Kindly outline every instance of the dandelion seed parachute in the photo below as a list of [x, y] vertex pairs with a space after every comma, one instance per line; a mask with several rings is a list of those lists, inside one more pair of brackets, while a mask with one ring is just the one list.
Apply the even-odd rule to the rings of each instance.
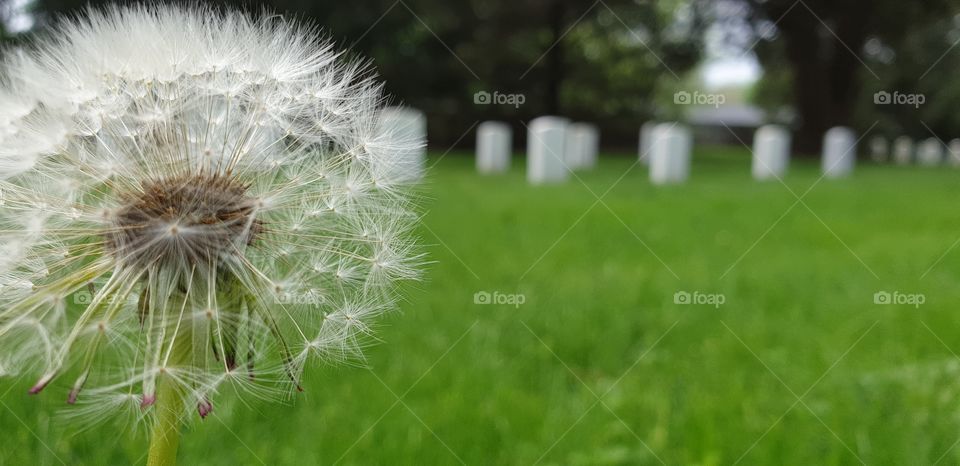
[[393, 307], [395, 282], [416, 277], [419, 258], [408, 234], [413, 220], [407, 162], [402, 156], [423, 143], [377, 129], [384, 96], [365, 65], [347, 62], [311, 29], [275, 18], [254, 20], [236, 13], [197, 8], [141, 6], [106, 10], [63, 25], [57, 34], [30, 49], [5, 55], [0, 78], [0, 375], [37, 372], [34, 394], [52, 382], [69, 388], [68, 401], [89, 409], [92, 401], [127, 412], [134, 403], [148, 408], [155, 399], [158, 379], [173, 381], [202, 417], [210, 412], [214, 396], [226, 383], [259, 395], [276, 395], [278, 382], [297, 388], [302, 369], [312, 359], [346, 359], [356, 357], [377, 316]]

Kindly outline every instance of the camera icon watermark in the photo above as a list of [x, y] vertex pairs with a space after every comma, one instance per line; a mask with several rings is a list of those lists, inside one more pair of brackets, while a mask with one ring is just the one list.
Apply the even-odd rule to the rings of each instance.
[[717, 108], [721, 105], [725, 104], [726, 100], [726, 96], [722, 94], [702, 93], [698, 91], [694, 91], [693, 93], [686, 91], [679, 91], [674, 94], [674, 103], [678, 105], [702, 105], [713, 106]]
[[718, 308], [726, 303], [726, 298], [724, 294], [716, 293], [703, 293], [699, 291], [690, 292], [681, 290], [674, 293], [674, 303], [680, 305], [709, 305]]
[[479, 291], [474, 293], [473, 300], [475, 305], [510, 305], [518, 308], [526, 302], [526, 296], [523, 294], [514, 294], [502, 293], [498, 291], [488, 292], [490, 291]]
[[491, 93], [487, 91], [479, 91], [474, 94], [474, 104], [479, 105], [510, 105], [518, 108], [525, 103], [526, 99], [525, 94], [506, 94], [495, 91]]
[[918, 308], [926, 302], [926, 298], [924, 294], [916, 293], [904, 293], [897, 291], [890, 292], [886, 291], [879, 291], [873, 294], [873, 303], [879, 305], [909, 305]]
[[902, 93], [898, 91], [890, 92], [882, 90], [874, 94], [874, 104], [879, 105], [911, 105], [918, 109], [920, 105], [925, 104], [926, 98], [924, 94], [920, 93], [916, 94]]
[[72, 297], [73, 304], [85, 306], [91, 304], [93, 299], [93, 295], [90, 291], [86, 290], [81, 290], [74, 293]]

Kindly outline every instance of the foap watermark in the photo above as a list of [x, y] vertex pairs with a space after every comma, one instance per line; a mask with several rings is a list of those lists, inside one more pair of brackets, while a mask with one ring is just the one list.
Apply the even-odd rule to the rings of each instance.
[[491, 93], [487, 91], [479, 91], [474, 94], [474, 104], [481, 105], [511, 105], [518, 108], [525, 103], [526, 99], [524, 94], [512, 94], [500, 93], [498, 90]]
[[305, 291], [296, 291], [280, 292], [275, 295], [276, 304], [294, 306], [317, 306], [321, 305], [325, 302], [325, 298], [319, 291], [313, 290], [309, 290]]
[[703, 293], [699, 291], [687, 292], [689, 291], [677, 291], [674, 295], [674, 303], [680, 305], [710, 305], [718, 308], [726, 302], [726, 298], [724, 294], [718, 293]]
[[526, 298], [524, 294], [514, 293], [516, 294], [503, 293], [496, 291], [491, 292], [487, 291], [479, 291], [474, 294], [474, 304], [481, 305], [510, 305], [518, 308], [526, 302]]
[[879, 291], [874, 294], [873, 298], [874, 304], [881, 305], [909, 305], [918, 308], [926, 302], [926, 298], [924, 294], [918, 293], [903, 293], [899, 291], [895, 291], [891, 292], [887, 291]]
[[73, 304], [81, 306], [90, 306], [96, 298], [98, 302], [100, 306], [108, 306], [118, 304], [125, 304], [134, 303], [137, 298], [132, 294], [124, 294], [110, 293], [99, 295], [91, 288], [79, 290], [72, 294], [72, 300]]
[[898, 91], [891, 93], [887, 91], [879, 91], [874, 94], [874, 103], [877, 105], [911, 105], [917, 108], [925, 103], [926, 99], [924, 94], [920, 93], [915, 94], [907, 93], [902, 93]]
[[674, 94], [674, 103], [678, 105], [707, 105], [717, 107], [724, 104], [726, 100], [725, 94], [702, 93], [698, 91], [694, 91], [693, 93], [686, 91], [679, 91]]

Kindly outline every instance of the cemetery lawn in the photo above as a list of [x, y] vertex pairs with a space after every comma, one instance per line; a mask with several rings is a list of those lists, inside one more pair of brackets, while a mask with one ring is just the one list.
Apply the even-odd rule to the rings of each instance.
[[[700, 148], [694, 155], [692, 179], [684, 186], [652, 187], [634, 158], [601, 155], [599, 168], [563, 185], [532, 187], [525, 183], [522, 158], [506, 176], [476, 176], [470, 154], [432, 155], [433, 168], [424, 192], [424, 225], [418, 230], [431, 261], [423, 282], [407, 286], [402, 312], [383, 318], [376, 334], [383, 341], [369, 348], [367, 365], [314, 368], [290, 405], [254, 400], [239, 404], [226, 393], [211, 416], [189, 429], [181, 444], [180, 464], [239, 465], [486, 465], [787, 464], [960, 464], [960, 285], [960, 171], [860, 164], [848, 180], [820, 180], [817, 161], [795, 161], [784, 182], [753, 183], [747, 150]], [[32, 379], [0, 382], [0, 464], [144, 464], [146, 443], [142, 435], [122, 433], [109, 423], [79, 433], [58, 414], [67, 390], [64, 381], [35, 397], [25, 395]], [[474, 294], [483, 291], [501, 295], [523, 294], [523, 304], [474, 304]], [[678, 291], [723, 305], [674, 304]], [[890, 298], [924, 304], [874, 304], [877, 292], [890, 292]]]

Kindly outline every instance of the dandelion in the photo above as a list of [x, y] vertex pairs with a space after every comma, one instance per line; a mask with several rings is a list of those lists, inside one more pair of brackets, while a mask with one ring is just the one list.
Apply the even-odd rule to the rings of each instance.
[[255, 20], [237, 13], [207, 9], [141, 6], [89, 12], [86, 18], [62, 24], [58, 34], [28, 49], [6, 54], [0, 76], [0, 376], [35, 374], [31, 395], [52, 384], [64, 387], [66, 401], [84, 415], [113, 410], [122, 415], [134, 414], [152, 422], [150, 464], [172, 463], [183, 419], [212, 413], [217, 393], [228, 387], [257, 396], [281, 396], [301, 389], [300, 376], [308, 362], [357, 358], [377, 316], [394, 307], [396, 281], [416, 278], [419, 258], [409, 237], [412, 223], [409, 164], [404, 156], [422, 143], [381, 129], [382, 89], [366, 65], [348, 62], [310, 28], [272, 17]]

